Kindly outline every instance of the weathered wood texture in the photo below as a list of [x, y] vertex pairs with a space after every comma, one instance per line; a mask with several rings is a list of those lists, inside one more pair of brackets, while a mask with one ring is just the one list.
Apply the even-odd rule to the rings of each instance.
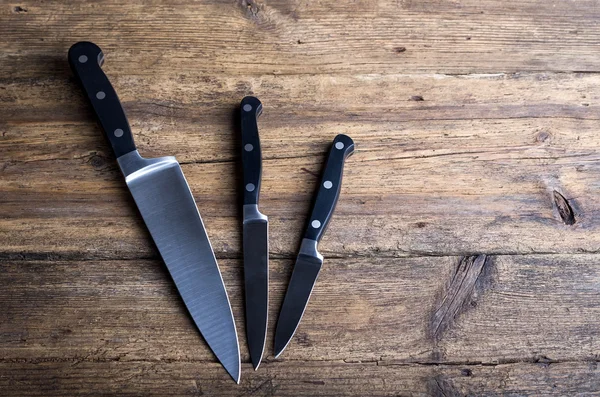
[[[542, 253], [597, 252], [600, 245], [599, 221], [598, 148], [596, 90], [600, 80], [595, 74], [573, 75], [530, 74], [474, 77], [389, 75], [381, 76], [304, 76], [248, 78], [215, 77], [212, 86], [199, 81], [178, 83], [174, 77], [114, 78], [134, 129], [140, 152], [149, 157], [175, 153], [182, 162], [218, 255], [239, 255], [239, 212], [236, 205], [238, 144], [232, 119], [238, 99], [251, 92], [260, 96], [266, 108], [259, 124], [265, 159], [262, 204], [271, 221], [273, 254], [289, 256], [295, 252], [302, 228], [328, 144], [336, 133], [346, 132], [356, 140], [358, 151], [349, 161], [340, 203], [322, 249], [328, 255], [458, 255], [466, 253]], [[7, 202], [0, 210], [10, 226], [0, 236], [4, 252], [22, 255], [30, 253], [103, 258], [146, 257], [154, 254], [111, 153], [67, 70], [62, 79], [41, 79], [42, 83], [29, 88], [22, 80], [7, 84], [2, 92], [5, 104], [1, 110], [5, 148], [2, 185]], [[559, 215], [554, 192], [562, 194], [574, 211], [575, 224], [567, 226]], [[425, 101], [410, 101], [412, 94], [421, 94]], [[110, 54], [105, 67], [110, 76]]]
[[[282, 357], [297, 360], [393, 361], [397, 363], [427, 363], [452, 362], [489, 364], [531, 360], [544, 356], [553, 361], [576, 360], [595, 360], [600, 347], [596, 322], [600, 314], [600, 287], [597, 282], [600, 275], [600, 258], [594, 255], [514, 255], [459, 262], [452, 257], [365, 259], [328, 259], [290, 352]], [[1, 299], [8, 311], [8, 323], [3, 325], [6, 338], [2, 353], [6, 360], [72, 358], [131, 360], [150, 358], [160, 360], [189, 359], [211, 361], [212, 356], [196, 334], [164, 266], [156, 261], [124, 261], [4, 262], [1, 283], [12, 288], [0, 292]], [[238, 320], [241, 342], [244, 346], [241, 260], [221, 260], [220, 264]], [[293, 262], [289, 260], [273, 260], [271, 264], [271, 313], [277, 313]], [[450, 282], [462, 268], [473, 273], [474, 283], [463, 282], [456, 289]], [[444, 316], [446, 300], [453, 300], [462, 308]], [[275, 316], [271, 316], [269, 330], [275, 329]]]
[[[352, 1], [77, 1], [0, 2], [0, 330], [0, 396], [117, 395], [204, 395], [325, 396], [600, 395], [600, 153], [599, 2], [526, 0], [515, 4], [497, 0]], [[243, 362], [242, 384], [236, 387], [215, 360], [193, 326], [135, 208], [113, 158], [66, 63], [67, 48], [77, 40], [95, 40], [106, 52], [105, 70], [122, 99], [141, 153], [146, 156], [177, 155], [192, 189], [217, 255], [236, 316]], [[265, 107], [259, 122], [264, 161], [261, 207], [270, 219], [272, 296], [266, 361], [256, 373], [249, 366], [244, 331], [239, 202], [239, 145], [234, 113], [243, 95], [258, 95]], [[272, 332], [328, 144], [337, 133], [348, 133], [357, 143], [357, 153], [347, 161], [340, 203], [320, 248], [327, 260], [298, 333], [280, 360], [272, 358]]]
[[[589, 396], [598, 395], [600, 371], [595, 363], [566, 363], [544, 364], [522, 363], [486, 366], [422, 366], [418, 365], [396, 366], [382, 366], [375, 363], [305, 362], [293, 361], [261, 364], [262, 371], [244, 379], [236, 392], [221, 374], [222, 369], [216, 364], [179, 361], [173, 362], [145, 362], [88, 361], [84, 362], [0, 363], [0, 371], [7, 376], [0, 377], [0, 387], [4, 387], [15, 395], [46, 396], [78, 395], [83, 396], [228, 396], [232, 395], [247, 396], [328, 396], [332, 397], [364, 395], [373, 396], [432, 396], [447, 397], [488, 395], [493, 396], [551, 395], [562, 396], [578, 395]], [[251, 365], [245, 365], [242, 370], [252, 371]]]

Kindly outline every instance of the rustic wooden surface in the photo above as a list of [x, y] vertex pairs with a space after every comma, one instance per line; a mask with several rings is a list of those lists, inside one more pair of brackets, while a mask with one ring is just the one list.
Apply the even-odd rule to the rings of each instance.
[[[600, 55], [600, 4], [595, 0], [528, 0], [516, 3], [497, 0], [350, 1], [255, 0], [67, 1], [0, 2], [0, 396], [123, 395], [172, 396], [327, 396], [600, 395]], [[176, 155], [189, 181], [217, 255], [236, 316], [243, 363], [242, 383], [235, 386], [213, 357], [192, 324], [134, 206], [116, 164], [66, 63], [68, 46], [79, 40], [92, 40], [104, 48], [106, 71], [122, 100], [143, 156]], [[265, 160], [261, 205], [271, 222], [271, 315], [265, 364], [255, 373], [250, 366], [244, 332], [239, 198], [239, 146], [234, 116], [242, 96], [257, 95], [265, 106], [259, 125]], [[326, 262], [297, 335], [279, 360], [272, 356], [272, 332], [327, 146], [336, 133], [347, 133], [357, 142], [357, 152], [347, 162], [340, 203], [321, 246]]]

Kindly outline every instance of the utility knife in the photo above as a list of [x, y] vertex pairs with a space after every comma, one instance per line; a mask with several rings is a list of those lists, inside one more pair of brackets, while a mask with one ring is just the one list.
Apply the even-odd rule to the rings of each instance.
[[354, 152], [354, 142], [350, 137], [341, 134], [336, 136], [331, 147], [313, 207], [290, 280], [280, 312], [276, 328], [274, 348], [276, 357], [280, 356], [292, 339], [302, 318], [323, 263], [323, 257], [318, 251], [318, 245], [331, 218], [339, 197], [345, 160]]
[[101, 68], [105, 57], [98, 45], [88, 42], [78, 42], [71, 47], [68, 54], [69, 63], [96, 115], [99, 123], [111, 146], [129, 189], [158, 250], [168, 269], [186, 306], [202, 336], [231, 377], [238, 383], [240, 378], [240, 355], [237, 335], [229, 299], [210, 243], [194, 199], [180, 166], [174, 157], [142, 158], [136, 148], [127, 118], [115, 91]]
[[241, 119], [242, 161], [243, 177], [243, 244], [246, 320], [246, 330], [248, 346], [252, 363], [255, 370], [259, 367], [263, 355], [266, 339], [268, 315], [268, 218], [259, 211], [258, 206], [262, 169], [262, 160], [260, 143], [257, 124], [257, 119], [262, 112], [262, 104], [256, 97], [248, 96], [242, 99], [240, 107]]

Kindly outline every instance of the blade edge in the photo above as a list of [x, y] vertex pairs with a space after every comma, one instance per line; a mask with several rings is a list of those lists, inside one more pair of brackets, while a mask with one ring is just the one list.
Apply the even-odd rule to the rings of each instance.
[[[179, 164], [172, 157], [159, 159], [142, 159], [136, 151], [135, 156], [121, 161], [126, 155], [118, 159], [124, 174], [130, 191], [158, 250], [196, 327], [213, 353], [232, 378], [239, 384], [241, 375], [241, 362], [238, 338], [230, 300], [204, 224], [186, 179]], [[216, 294], [217, 304], [222, 312], [220, 316], [228, 314], [224, 322], [212, 322], [200, 316], [212, 314], [198, 309], [196, 301], [204, 295], [208, 295], [212, 292]], [[189, 240], [166, 237], [162, 234], [167, 225], [180, 217], [188, 222], [180, 222], [188, 227], [187, 233], [179, 230], [179, 235], [193, 236], [192, 247]], [[189, 278], [190, 274], [200, 281], [207, 271], [213, 279], [207, 294], [197, 288], [190, 290]], [[161, 202], [161, 198], [151, 197], [149, 204], [147, 194], [154, 188], [156, 196], [160, 196], [161, 188], [158, 183], [169, 184], [177, 184], [165, 193], [163, 186], [162, 195], [173, 202]], [[220, 341], [213, 330], [214, 326], [228, 329], [228, 342]], [[184, 258], [177, 257], [178, 253], [185, 251], [185, 247], [190, 251]], [[142, 185], [155, 182], [150, 190]], [[146, 169], [143, 164], [148, 164], [150, 168]], [[174, 205], [169, 210], [169, 204]], [[161, 222], [156, 222], [157, 216]]]
[[269, 265], [268, 224], [267, 220], [256, 219], [251, 221], [245, 221], [243, 225], [244, 284], [245, 288], [245, 305], [247, 342], [252, 363], [256, 371], [260, 365], [265, 352], [268, 324], [269, 290]]
[[[307, 307], [323, 263], [321, 258], [316, 256], [311, 256], [302, 253], [298, 255], [280, 312], [275, 334], [274, 348], [275, 358], [279, 357], [287, 347], [296, 333]], [[294, 302], [294, 300], [298, 300], [295, 294], [300, 294], [302, 307], [299, 311], [300, 304]], [[295, 323], [292, 330], [286, 323], [286, 321]], [[310, 288], [305, 288], [310, 284]]]

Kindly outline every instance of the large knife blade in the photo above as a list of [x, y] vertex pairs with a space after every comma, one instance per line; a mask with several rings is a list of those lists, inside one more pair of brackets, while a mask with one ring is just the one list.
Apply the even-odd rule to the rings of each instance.
[[340, 193], [344, 162], [354, 151], [354, 142], [350, 137], [341, 134], [336, 136], [332, 144], [307, 227], [280, 312], [276, 328], [274, 348], [276, 358], [283, 352], [292, 339], [302, 318], [323, 263], [323, 257], [318, 251], [318, 243], [321, 239], [334, 211]]
[[258, 210], [258, 203], [262, 171], [262, 160], [260, 143], [257, 124], [257, 119], [262, 112], [262, 104], [256, 97], [248, 96], [243, 99], [240, 106], [241, 118], [243, 186], [243, 243], [246, 317], [246, 331], [249, 350], [252, 363], [255, 370], [259, 367], [263, 355], [266, 339], [268, 315], [268, 218]]
[[238, 340], [230, 304], [216, 260], [193, 196], [179, 164], [174, 157], [147, 159], [141, 157], [136, 149], [128, 121], [115, 91], [101, 68], [104, 57], [100, 48], [91, 42], [78, 42], [70, 48], [68, 56], [70, 65], [92, 106], [101, 127], [111, 145], [138, 208], [190, 314], [205, 340], [223, 366], [238, 384], [240, 377], [240, 358]]

